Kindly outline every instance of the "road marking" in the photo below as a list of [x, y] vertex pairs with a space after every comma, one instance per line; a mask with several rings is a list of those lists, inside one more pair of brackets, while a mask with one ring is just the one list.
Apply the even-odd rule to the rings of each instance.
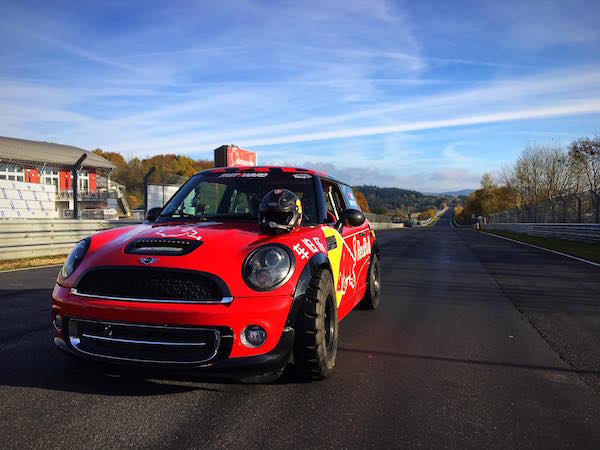
[[53, 265], [48, 265], [32, 267], [24, 268], [13, 269], [5, 270], [1, 270], [0, 273], [7, 273], [21, 271], [39, 269], [54, 267], [59, 267], [63, 265], [64, 264], [51, 264]]
[[527, 243], [509, 238], [484, 231], [485, 235], [490, 235], [495, 237], [527, 246], [542, 250], [549, 252], [569, 258], [582, 262], [598, 267], [600, 267], [600, 263], [598, 263], [581, 258], [571, 255], [550, 249], [532, 244]]

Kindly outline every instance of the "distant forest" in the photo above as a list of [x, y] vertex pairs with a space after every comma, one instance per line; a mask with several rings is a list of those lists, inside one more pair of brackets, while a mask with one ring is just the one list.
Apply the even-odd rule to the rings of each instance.
[[410, 209], [411, 212], [423, 211], [430, 209], [440, 209], [449, 203], [449, 198], [444, 196], [426, 195], [420, 192], [396, 188], [385, 188], [367, 185], [353, 187], [355, 191], [359, 191], [363, 193], [369, 205], [370, 211], [381, 214], [398, 215], [404, 215]]

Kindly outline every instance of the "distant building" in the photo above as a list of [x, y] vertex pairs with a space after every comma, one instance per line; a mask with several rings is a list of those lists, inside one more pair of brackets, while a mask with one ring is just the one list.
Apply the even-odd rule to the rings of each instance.
[[[59, 217], [68, 217], [73, 209], [73, 190], [71, 169], [83, 153], [87, 155], [78, 174], [78, 204], [82, 217], [101, 217], [107, 213], [129, 214], [129, 208], [122, 191], [122, 186], [110, 182], [110, 173], [116, 168], [111, 162], [92, 152], [72, 146], [6, 137], [0, 137], [0, 180], [49, 185], [53, 185], [56, 196], [56, 207]], [[99, 185], [99, 179], [103, 180]]]

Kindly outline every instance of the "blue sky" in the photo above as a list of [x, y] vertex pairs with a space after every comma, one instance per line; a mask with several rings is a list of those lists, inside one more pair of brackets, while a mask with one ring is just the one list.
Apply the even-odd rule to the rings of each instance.
[[41, 2], [0, 0], [2, 15], [0, 31], [0, 135], [64, 143], [91, 149], [98, 147], [121, 152], [130, 157], [169, 152], [212, 158], [212, 149], [226, 142], [258, 151], [260, 163], [293, 164], [325, 169], [352, 183], [404, 187], [428, 192], [477, 187], [482, 174], [513, 162], [525, 145], [555, 140], [567, 144], [578, 136], [600, 134], [600, 3], [596, 1], [544, 1], [400, 2], [380, 0], [309, 1], [173, 1], [169, 2], [73, 1]]

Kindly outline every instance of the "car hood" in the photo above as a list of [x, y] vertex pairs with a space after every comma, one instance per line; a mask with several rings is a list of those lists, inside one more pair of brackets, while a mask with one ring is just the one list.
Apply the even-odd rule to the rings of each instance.
[[[304, 233], [300, 230], [277, 236], [261, 234], [259, 224], [251, 222], [209, 222], [191, 223], [166, 223], [137, 225], [109, 230], [92, 236], [89, 249], [81, 264], [69, 279], [60, 282], [68, 287], [76, 286], [77, 281], [84, 273], [93, 268], [119, 266], [147, 267], [197, 271], [210, 273], [222, 278], [229, 286], [240, 286], [244, 292], [237, 290], [236, 295], [250, 295], [241, 279], [242, 265], [249, 253], [260, 246], [269, 243], [278, 243], [291, 247], [290, 242], [291, 234], [297, 239]], [[129, 253], [125, 251], [128, 244], [140, 240], [152, 240], [154, 239], [171, 239], [191, 241], [201, 244], [189, 254], [173, 255], [146, 253]], [[142, 261], [147, 258], [151, 263]]]

